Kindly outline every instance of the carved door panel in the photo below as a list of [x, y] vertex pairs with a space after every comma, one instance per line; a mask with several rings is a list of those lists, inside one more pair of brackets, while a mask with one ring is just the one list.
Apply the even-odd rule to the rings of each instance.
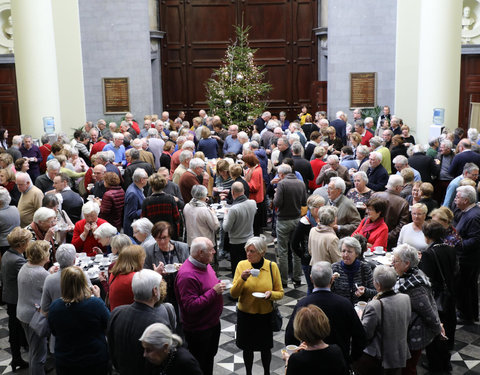
[[316, 42], [313, 31], [317, 24], [317, 1], [306, 0], [163, 0], [161, 7], [161, 27], [167, 34], [162, 43], [162, 67], [163, 101], [166, 109], [174, 113], [184, 109], [189, 119], [196, 115], [201, 108], [208, 109], [205, 96], [205, 82], [210, 78], [212, 71], [220, 65], [230, 40], [234, 37], [233, 25], [243, 23], [251, 26], [249, 38], [251, 47], [258, 49], [255, 58], [256, 63], [265, 67], [267, 80], [274, 87], [269, 96], [269, 109], [275, 113], [285, 109], [289, 118], [294, 118], [303, 104], [311, 105], [314, 100], [311, 96], [312, 84], [317, 79]]
[[471, 103], [472, 101], [476, 102], [480, 92], [480, 55], [462, 55], [461, 62], [460, 98], [459, 109], [459, 127], [462, 127], [466, 132], [469, 126], [469, 122]]
[[14, 64], [0, 64], [0, 127], [7, 129], [9, 132], [9, 140], [15, 135], [21, 134], [20, 127], [18, 104], [15, 70]]

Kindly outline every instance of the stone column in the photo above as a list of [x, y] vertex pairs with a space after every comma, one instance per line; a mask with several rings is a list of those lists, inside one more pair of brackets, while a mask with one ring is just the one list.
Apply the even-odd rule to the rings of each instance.
[[78, 12], [77, 1], [38, 0], [32, 1], [18, 0], [12, 0], [11, 5], [14, 31], [15, 53], [15, 61], [21, 128], [22, 134], [30, 134], [35, 137], [40, 137], [43, 133], [43, 126], [42, 117], [51, 116], [55, 118], [56, 132], [63, 131], [68, 134], [72, 133], [71, 127], [81, 126], [85, 120], [85, 104], [83, 86], [83, 73], [81, 59], [81, 53]]
[[423, 143], [428, 141], [431, 126], [433, 122], [433, 108], [445, 108], [445, 125], [452, 130], [458, 126], [459, 97], [460, 85], [461, 45], [461, 29], [462, 1], [440, 0], [421, 0], [420, 30], [419, 39], [417, 118], [416, 124], [418, 141]]

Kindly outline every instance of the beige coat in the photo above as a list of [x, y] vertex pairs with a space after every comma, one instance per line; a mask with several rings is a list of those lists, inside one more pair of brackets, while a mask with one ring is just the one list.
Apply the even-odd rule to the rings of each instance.
[[311, 266], [320, 261], [326, 261], [332, 263], [334, 263], [342, 259], [338, 246], [339, 240], [334, 231], [331, 227], [319, 224], [317, 227], [312, 228], [310, 231], [308, 243], [308, 250], [312, 258], [310, 262]]

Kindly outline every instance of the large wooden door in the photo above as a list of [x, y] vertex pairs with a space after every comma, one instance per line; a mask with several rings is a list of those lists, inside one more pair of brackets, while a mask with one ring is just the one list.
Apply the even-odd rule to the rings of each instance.
[[14, 64], [0, 64], [0, 127], [8, 130], [10, 140], [15, 135], [20, 134], [20, 126], [18, 104], [15, 70]]
[[205, 82], [210, 78], [212, 71], [220, 65], [230, 40], [234, 38], [234, 25], [243, 23], [251, 26], [249, 39], [251, 47], [259, 49], [254, 57], [257, 64], [265, 66], [267, 80], [274, 86], [269, 96], [269, 109], [276, 114], [282, 110], [288, 111], [289, 118], [294, 118], [303, 104], [310, 106], [314, 99], [311, 95], [313, 82], [317, 80], [316, 42], [313, 30], [317, 24], [317, 1], [306, 0], [162, 0], [160, 12], [161, 28], [167, 33], [162, 43], [162, 78], [163, 100], [165, 109], [171, 112], [171, 118], [180, 110], [186, 111], [189, 118], [197, 115], [199, 109], [208, 109], [205, 94]]
[[468, 130], [470, 118], [470, 110], [472, 102], [479, 102], [480, 94], [480, 55], [462, 55], [461, 64], [460, 93], [459, 116], [459, 127], [462, 127], [466, 131]]

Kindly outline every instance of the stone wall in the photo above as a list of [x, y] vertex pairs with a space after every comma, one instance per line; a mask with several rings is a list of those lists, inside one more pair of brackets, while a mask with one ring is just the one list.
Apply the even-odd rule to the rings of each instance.
[[129, 77], [130, 110], [138, 121], [143, 121], [143, 115], [152, 113], [152, 82], [149, 25], [149, 0], [79, 0], [85, 93], [87, 120], [95, 121], [99, 118], [120, 118], [122, 115], [105, 115], [103, 107], [102, 77]]
[[334, 119], [336, 111], [342, 110], [347, 113], [349, 119], [353, 118], [352, 112], [349, 107], [350, 103], [350, 73], [361, 72], [377, 72], [377, 105], [390, 105], [394, 114], [395, 72], [396, 18], [397, 0], [336, 0], [328, 2], [328, 109], [329, 119]]

